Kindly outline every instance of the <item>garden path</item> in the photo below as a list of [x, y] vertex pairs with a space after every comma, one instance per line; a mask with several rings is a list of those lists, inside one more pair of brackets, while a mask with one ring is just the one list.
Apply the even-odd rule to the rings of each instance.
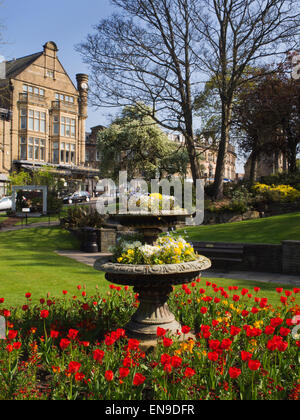
[[[283, 284], [290, 285], [295, 287], [300, 286], [300, 276], [275, 273], [250, 272], [246, 271], [217, 271], [211, 269], [202, 273], [202, 278], [225, 278], [232, 279], [253, 281], [265, 283]], [[96, 253], [90, 254], [78, 251], [56, 251], [56, 253], [62, 256], [68, 257], [82, 263], [87, 265], [93, 267], [95, 262], [98, 258], [102, 257], [104, 262], [112, 255], [108, 253]]]

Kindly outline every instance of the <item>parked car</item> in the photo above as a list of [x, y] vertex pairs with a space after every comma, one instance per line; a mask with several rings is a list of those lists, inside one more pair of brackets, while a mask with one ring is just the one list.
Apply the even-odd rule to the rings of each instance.
[[11, 210], [12, 208], [12, 197], [3, 197], [0, 201], [0, 211], [2, 211]]
[[90, 195], [89, 193], [85, 191], [80, 191], [82, 192], [77, 192], [68, 196], [64, 197], [63, 202], [65, 204], [69, 204], [85, 202], [89, 202], [90, 200]]

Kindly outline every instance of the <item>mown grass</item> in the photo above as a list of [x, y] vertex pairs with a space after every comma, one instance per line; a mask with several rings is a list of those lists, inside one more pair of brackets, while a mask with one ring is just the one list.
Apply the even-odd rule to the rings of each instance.
[[53, 296], [62, 296], [62, 290], [68, 290], [69, 293], [74, 295], [78, 294], [77, 285], [86, 285], [88, 290], [94, 290], [97, 284], [100, 291], [106, 291], [107, 285], [103, 274], [96, 271], [92, 268], [70, 259], [56, 254], [54, 250], [71, 250], [78, 249], [78, 243], [69, 232], [64, 231], [58, 228], [44, 227], [46, 228], [33, 228], [9, 232], [0, 233], [0, 296], [5, 298], [7, 303], [11, 305], [21, 304], [25, 301], [24, 296], [26, 292], [32, 293], [32, 298], [37, 300], [49, 293]]
[[234, 223], [214, 225], [204, 225], [192, 227], [187, 227], [179, 231], [181, 233], [185, 232], [191, 241], [204, 241], [223, 242], [246, 243], [255, 243], [278, 244], [285, 240], [300, 240], [300, 212], [277, 216]]
[[[5, 298], [5, 307], [22, 305], [26, 302], [25, 293], [31, 292], [33, 301], [37, 301], [49, 293], [53, 297], [62, 297], [62, 290], [68, 290], [68, 295], [77, 296], [81, 293], [77, 289], [77, 285], [86, 285], [86, 290], [89, 295], [93, 294], [97, 285], [99, 292], [106, 295], [109, 291], [108, 283], [104, 278], [104, 274], [97, 271], [90, 267], [66, 257], [59, 256], [54, 251], [59, 250], [75, 250], [79, 248], [77, 240], [68, 232], [56, 227], [33, 228], [33, 227], [29, 229], [0, 233], [0, 297]], [[261, 288], [261, 296], [268, 297], [271, 303], [278, 304], [278, 296], [275, 289], [279, 285], [271, 284], [255, 283], [251, 281], [227, 279], [204, 278], [201, 282], [205, 288], [206, 280], [224, 287], [237, 286], [251, 290], [256, 286]], [[284, 288], [291, 290], [288, 286]]]

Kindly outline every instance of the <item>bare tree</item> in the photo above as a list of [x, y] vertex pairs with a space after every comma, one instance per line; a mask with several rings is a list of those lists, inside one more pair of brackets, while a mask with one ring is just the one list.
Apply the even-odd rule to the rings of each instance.
[[86, 41], [77, 47], [91, 70], [93, 104], [99, 106], [126, 106], [143, 102], [152, 108], [151, 117], [164, 128], [181, 132], [185, 137], [194, 181], [201, 176], [194, 136], [193, 111], [194, 99], [204, 79], [214, 78], [221, 101], [221, 129], [218, 158], [215, 179], [215, 198], [222, 196], [225, 162], [229, 141], [233, 98], [238, 85], [244, 80], [247, 68], [293, 48], [293, 43], [299, 31], [299, 0], [112, 0], [112, 4], [119, 7], [121, 14], [102, 20], [95, 28], [95, 33], [88, 36]]
[[77, 47], [81, 53], [85, 62], [89, 64], [91, 71], [92, 88], [91, 101], [95, 106], [124, 106], [133, 104], [138, 106], [144, 103], [151, 107], [151, 117], [165, 129], [179, 132], [184, 135], [194, 181], [200, 177], [201, 167], [197, 154], [194, 136], [193, 115], [193, 103], [195, 94], [200, 90], [199, 83], [201, 79], [197, 73], [199, 66], [199, 33], [194, 13], [200, 0], [112, 0], [112, 3], [120, 8], [122, 15], [115, 15], [108, 19], [102, 20], [96, 27], [96, 32], [88, 36], [86, 41]]
[[239, 85], [247, 81], [246, 73], [249, 66], [253, 67], [259, 63], [266, 62], [269, 58], [284, 54], [295, 47], [297, 38], [299, 34], [299, 0], [202, 0], [201, 2], [205, 7], [198, 11], [196, 21], [200, 22], [199, 31], [203, 44], [203, 51], [199, 58], [201, 62], [200, 69], [214, 78], [219, 94], [221, 102], [221, 136], [215, 177], [214, 192], [215, 199], [223, 195], [223, 183], [226, 155], [229, 142], [229, 135], [231, 123], [232, 107], [235, 93]]

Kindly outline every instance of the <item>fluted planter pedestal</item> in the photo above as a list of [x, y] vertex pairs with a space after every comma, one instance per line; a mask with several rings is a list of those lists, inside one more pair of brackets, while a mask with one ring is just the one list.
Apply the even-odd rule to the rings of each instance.
[[151, 339], [156, 336], [157, 327], [163, 328], [176, 333], [181, 327], [170, 310], [167, 302], [170, 294], [173, 291], [172, 286], [156, 287], [151, 288], [139, 286], [134, 287], [134, 292], [138, 293], [140, 304], [136, 312], [126, 327], [126, 330], [136, 337], [140, 336], [141, 339]]
[[101, 261], [95, 263], [95, 269], [106, 272], [106, 279], [111, 282], [116, 284], [134, 286], [134, 291], [139, 294], [140, 305], [125, 328], [127, 335], [132, 338], [135, 338], [142, 342], [143, 347], [155, 346], [157, 339], [157, 328], [159, 327], [169, 331], [171, 334], [176, 335], [181, 329], [181, 325], [175, 318], [168, 305], [168, 298], [173, 289], [173, 285], [189, 283], [196, 280], [200, 275], [202, 271], [208, 269], [211, 265], [210, 260], [203, 256], [199, 256], [199, 260], [177, 264], [155, 265], [151, 266], [143, 265], [130, 265], [111, 263], [101, 264]]

